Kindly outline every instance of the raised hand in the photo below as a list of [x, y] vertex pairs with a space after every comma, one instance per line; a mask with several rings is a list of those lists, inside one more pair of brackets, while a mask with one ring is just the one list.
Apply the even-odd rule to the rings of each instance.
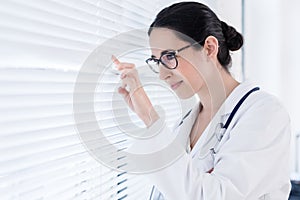
[[121, 87], [118, 88], [118, 92], [122, 95], [126, 103], [127, 103], [131, 110], [135, 112], [145, 124], [148, 127], [152, 125], [159, 117], [157, 113], [154, 109], [152, 104], [150, 100], [142, 86], [141, 82], [139, 78], [138, 72], [133, 63], [129, 63], [121, 62], [114, 56], [111, 57], [113, 62], [121, 73]]

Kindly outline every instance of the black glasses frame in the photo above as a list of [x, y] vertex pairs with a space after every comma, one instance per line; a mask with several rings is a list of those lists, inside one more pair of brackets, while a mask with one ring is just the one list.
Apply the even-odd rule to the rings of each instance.
[[[150, 61], [154, 61], [158, 66], [161, 62], [162, 65], [168, 69], [172, 70], [177, 68], [178, 66], [177, 54], [182, 51], [197, 44], [200, 44], [200, 42], [197, 42], [190, 44], [179, 49], [175, 50], [166, 51], [162, 53], [159, 59], [158, 59], [153, 56], [145, 61], [153, 72], [155, 73], [159, 73], [159, 71], [157, 71], [153, 68], [151, 64], [149, 64]], [[162, 57], [166, 55], [169, 55], [175, 58], [175, 63], [176, 63], [174, 67], [170, 67], [161, 60]]]

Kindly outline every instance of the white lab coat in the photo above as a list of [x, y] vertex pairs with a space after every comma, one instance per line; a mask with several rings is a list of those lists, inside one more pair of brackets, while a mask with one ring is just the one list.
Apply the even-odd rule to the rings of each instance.
[[[284, 200], [288, 199], [290, 189], [289, 170], [290, 135], [290, 120], [288, 114], [275, 97], [260, 90], [253, 93], [248, 97], [238, 110], [225, 133], [220, 143], [216, 146], [207, 147], [205, 145], [211, 136], [215, 137], [216, 127], [219, 123], [225, 123], [230, 113], [241, 97], [255, 86], [247, 81], [239, 85], [230, 95], [225, 101], [220, 109], [203, 133], [192, 150], [190, 150], [189, 135], [193, 124], [199, 111], [199, 105], [196, 105], [191, 112], [183, 121], [183, 123], [172, 131], [165, 126], [158, 135], [150, 139], [136, 142], [133, 149], [143, 153], [148, 153], [168, 147], [167, 142], [173, 140], [172, 136], [176, 135], [180, 140], [183, 150], [182, 154], [167, 166], [159, 170], [155, 170], [151, 173], [144, 173], [150, 180], [161, 192], [167, 200]], [[215, 154], [207, 153], [203, 153], [203, 149], [208, 152], [211, 147], [215, 147]], [[157, 157], [158, 162], [162, 158]], [[207, 172], [212, 169], [211, 173]], [[203, 155], [207, 156], [203, 159]]]

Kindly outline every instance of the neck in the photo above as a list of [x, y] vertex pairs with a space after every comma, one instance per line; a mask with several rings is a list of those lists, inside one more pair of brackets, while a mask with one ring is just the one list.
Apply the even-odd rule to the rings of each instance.
[[[219, 80], [213, 80], [210, 84], [209, 83], [203, 86], [197, 94], [198, 94], [199, 97], [202, 105], [203, 106], [202, 111], [206, 113], [211, 115], [211, 119], [214, 115], [219, 109], [225, 100], [230, 94], [239, 84], [231, 75], [226, 72], [223, 72], [219, 78]], [[210, 86], [209, 88], [208, 85]]]

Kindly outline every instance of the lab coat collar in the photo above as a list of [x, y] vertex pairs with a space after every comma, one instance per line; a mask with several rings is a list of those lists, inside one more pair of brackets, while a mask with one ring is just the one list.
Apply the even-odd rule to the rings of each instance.
[[189, 136], [194, 123], [199, 112], [200, 108], [200, 103], [198, 102], [194, 107], [187, 112], [179, 123], [177, 123], [176, 129], [175, 129], [177, 133], [177, 137], [181, 137], [180, 141], [184, 142], [182, 143], [186, 149], [187, 152], [190, 152], [190, 141]]
[[[219, 110], [215, 116], [212, 120], [217, 121], [216, 123], [225, 123], [226, 120], [238, 102], [242, 97], [245, 94], [257, 85], [254, 84], [250, 81], [244, 81], [237, 86], [226, 99]], [[178, 125], [178, 132], [177, 132], [179, 137], [182, 137], [182, 140], [186, 146], [186, 150], [189, 154], [190, 151], [191, 153], [189, 136], [192, 128], [200, 109], [200, 102], [198, 102], [192, 109], [190, 113], [186, 116], [182, 120]], [[195, 145], [193, 149], [192, 154], [194, 154], [197, 150], [205, 141], [209, 136], [209, 132], [210, 128], [211, 127], [216, 125], [211, 122], [204, 131], [202, 135]]]
[[[257, 84], [255, 84], [252, 82], [248, 80], [246, 80], [238, 85], [231, 93], [226, 99], [223, 103], [221, 107], [218, 112], [221, 116], [225, 116], [230, 114], [238, 102], [242, 97], [244, 95], [249, 91], [255, 87], [257, 87]], [[188, 122], [194, 122], [200, 109], [200, 102], [196, 102], [198, 103], [188, 112], [187, 111], [188, 116], [184, 117], [183, 117], [182, 121], [178, 124], [178, 126], [182, 124], [183, 122], [187, 123]]]
[[222, 105], [218, 112], [222, 117], [227, 116], [231, 113], [234, 108], [241, 98], [248, 92], [255, 87], [257, 87], [257, 84], [255, 84], [252, 82], [248, 80], [246, 80], [238, 85], [231, 93], [226, 99]]

